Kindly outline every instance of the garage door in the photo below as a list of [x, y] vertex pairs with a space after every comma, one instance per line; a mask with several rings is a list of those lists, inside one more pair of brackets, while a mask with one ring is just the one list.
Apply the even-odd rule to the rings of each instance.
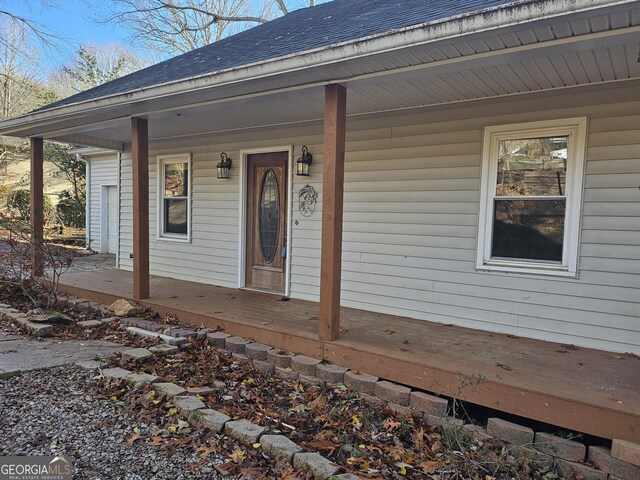
[[118, 237], [118, 204], [117, 187], [115, 186], [108, 187], [107, 202], [108, 202], [107, 209], [108, 214], [107, 225], [107, 252], [115, 254], [117, 249]]

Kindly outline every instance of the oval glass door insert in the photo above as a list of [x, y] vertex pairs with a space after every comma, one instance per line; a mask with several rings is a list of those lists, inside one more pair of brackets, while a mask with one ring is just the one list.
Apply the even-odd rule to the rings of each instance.
[[278, 239], [279, 223], [280, 205], [278, 183], [277, 178], [273, 170], [268, 170], [265, 175], [262, 183], [259, 208], [259, 220], [260, 242], [263, 255], [267, 263], [271, 263], [275, 257]]

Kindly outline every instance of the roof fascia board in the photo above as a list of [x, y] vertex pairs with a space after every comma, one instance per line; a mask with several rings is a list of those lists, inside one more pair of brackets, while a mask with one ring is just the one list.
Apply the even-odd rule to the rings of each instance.
[[217, 72], [205, 74], [128, 92], [55, 108], [18, 117], [0, 123], [0, 133], [7, 134], [20, 130], [27, 124], [46, 124], [50, 121], [97, 110], [106, 109], [141, 101], [149, 101], [176, 94], [233, 84], [297, 71], [308, 68], [395, 50], [411, 46], [422, 45], [438, 41], [456, 38], [502, 28], [520, 26], [526, 22], [546, 20], [565, 15], [634, 3], [637, 0], [545, 0], [539, 1], [515, 2], [476, 12], [449, 17], [373, 36], [360, 38], [316, 49]]

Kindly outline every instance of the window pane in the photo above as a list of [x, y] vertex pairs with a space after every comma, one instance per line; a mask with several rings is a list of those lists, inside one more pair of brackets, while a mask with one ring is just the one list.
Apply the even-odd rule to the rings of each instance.
[[170, 163], [164, 165], [165, 171], [165, 197], [186, 197], [188, 194], [188, 163]]
[[277, 178], [273, 170], [268, 170], [264, 178], [260, 200], [259, 211], [260, 239], [262, 251], [265, 259], [267, 263], [271, 263], [275, 256], [279, 230], [280, 213], [279, 191]]
[[499, 151], [496, 196], [565, 195], [567, 151], [567, 143], [568, 137], [550, 137], [499, 141]]
[[164, 229], [165, 233], [183, 234], [187, 235], [187, 199], [165, 199], [164, 203], [165, 225]]
[[561, 200], [495, 200], [495, 209], [493, 227], [492, 257], [562, 262], [565, 210], [565, 199]]

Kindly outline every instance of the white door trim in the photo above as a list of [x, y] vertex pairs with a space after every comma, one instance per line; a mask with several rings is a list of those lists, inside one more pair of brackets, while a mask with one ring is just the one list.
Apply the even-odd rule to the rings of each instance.
[[[116, 199], [117, 223], [120, 225], [119, 189], [117, 184], [100, 184], [100, 242], [99, 253], [106, 253], [108, 250], [108, 230], [109, 216], [108, 193], [108, 189], [112, 187], [116, 187]], [[116, 252], [119, 251], [120, 232], [117, 232], [116, 237]]]
[[287, 180], [287, 223], [286, 227], [287, 235], [287, 249], [285, 263], [285, 290], [284, 295], [288, 297], [290, 295], [291, 271], [291, 258], [293, 202], [293, 145], [246, 149], [239, 152], [239, 227], [238, 260], [238, 288], [246, 288], [245, 272], [246, 260], [246, 238], [247, 204], [247, 156], [253, 154], [286, 152], [288, 155]]

